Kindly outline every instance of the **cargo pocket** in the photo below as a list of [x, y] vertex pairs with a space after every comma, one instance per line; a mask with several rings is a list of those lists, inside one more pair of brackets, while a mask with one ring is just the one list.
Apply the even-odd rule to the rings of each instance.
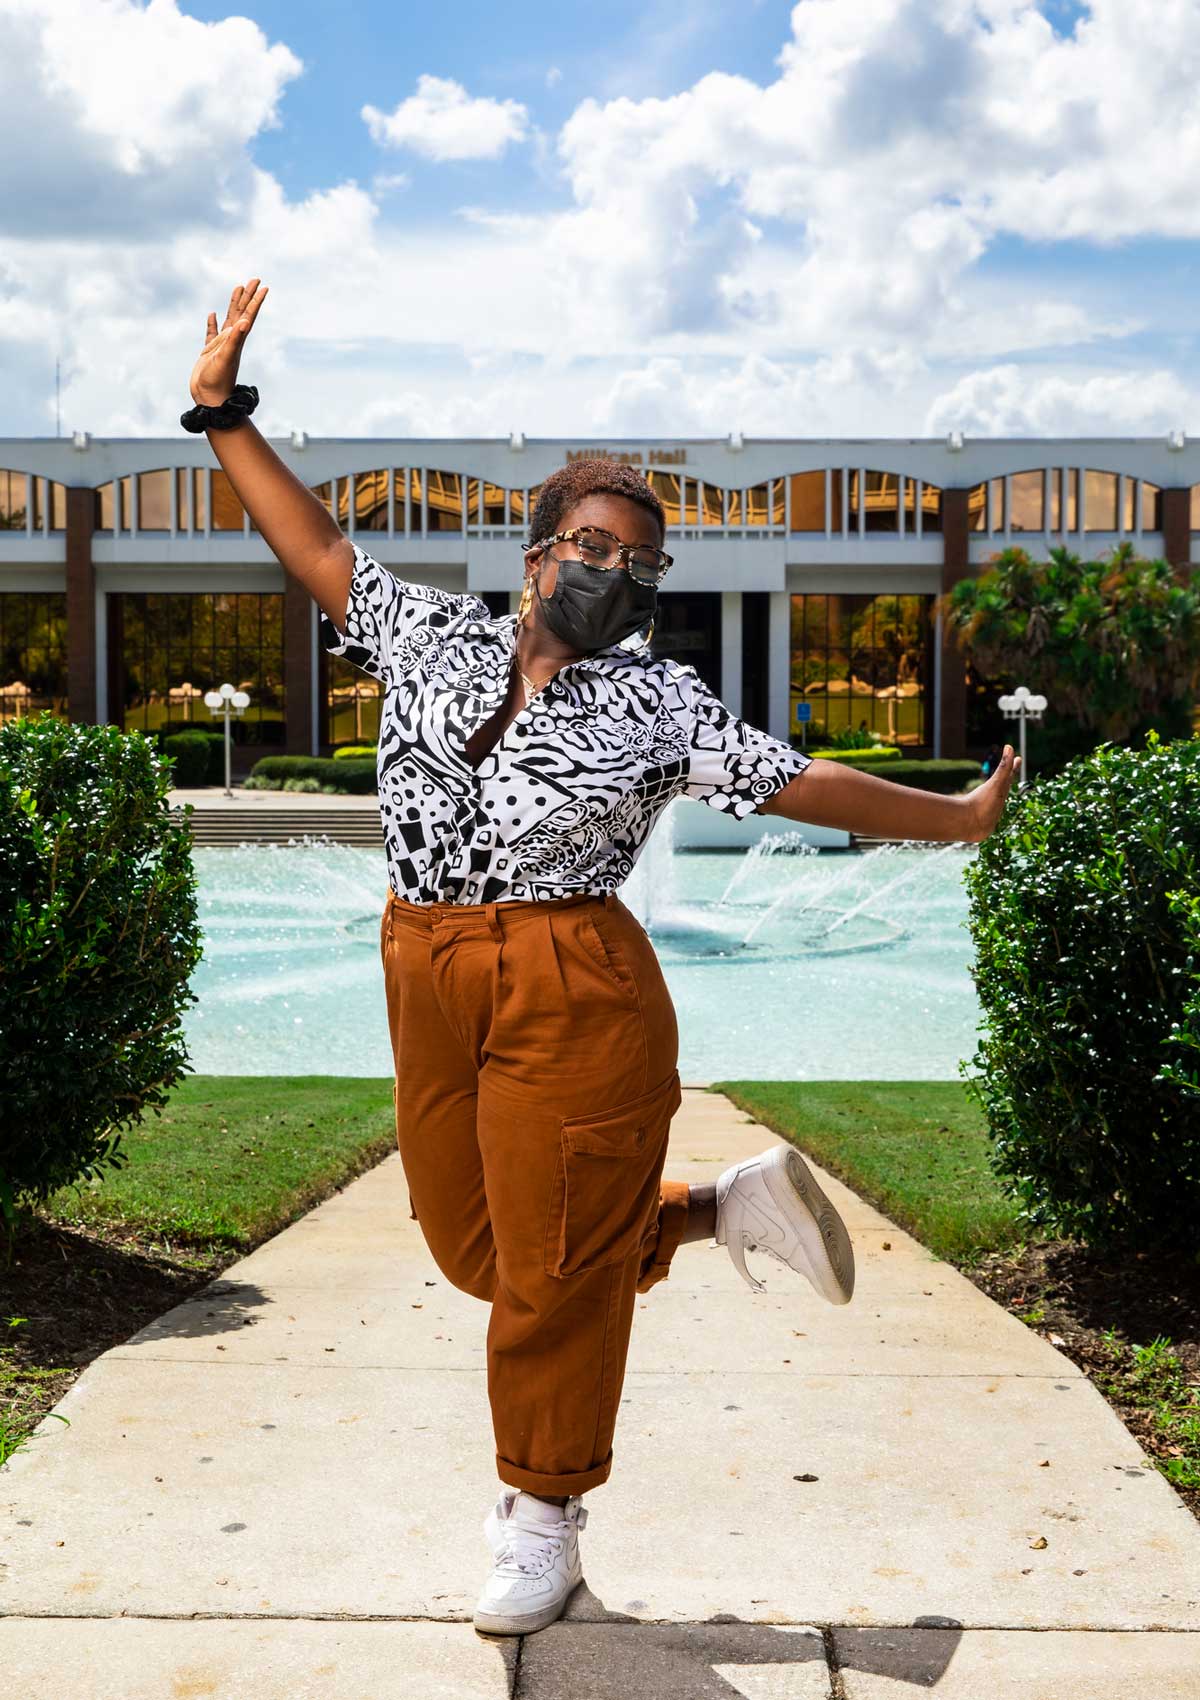
[[682, 1101], [678, 1071], [642, 1096], [597, 1113], [561, 1119], [559, 1152], [552, 1181], [544, 1246], [545, 1273], [563, 1278], [623, 1261], [635, 1248], [658, 1206], [659, 1184], [666, 1151], [670, 1120]]

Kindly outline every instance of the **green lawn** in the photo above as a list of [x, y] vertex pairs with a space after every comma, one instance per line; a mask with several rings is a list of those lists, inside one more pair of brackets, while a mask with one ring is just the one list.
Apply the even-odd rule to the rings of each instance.
[[967, 1099], [962, 1082], [780, 1082], [722, 1081], [712, 1086], [769, 1128], [792, 1141], [943, 1258], [960, 1260], [1021, 1241], [1014, 1203], [1005, 1197], [988, 1163], [989, 1144], [980, 1111]]
[[225, 1076], [191, 1075], [176, 1088], [159, 1116], [150, 1111], [142, 1125], [122, 1135], [128, 1165], [96, 1182], [54, 1193], [40, 1214], [66, 1224], [118, 1224], [144, 1234], [213, 1245], [250, 1246], [273, 1233], [396, 1148], [391, 1078]]

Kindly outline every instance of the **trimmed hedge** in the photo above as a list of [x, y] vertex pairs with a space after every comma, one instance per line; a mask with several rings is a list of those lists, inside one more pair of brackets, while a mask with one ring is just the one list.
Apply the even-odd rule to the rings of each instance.
[[223, 734], [218, 737], [201, 729], [166, 735], [160, 741], [161, 754], [173, 760], [173, 785], [177, 788], [191, 788], [206, 785], [219, 770], [223, 779]]
[[4, 1107], [0, 1144], [0, 1214], [11, 1231], [19, 1203], [40, 1201], [58, 1189], [123, 1164], [119, 1130], [166, 1102], [169, 1090], [190, 1070], [181, 1021], [187, 1004], [196, 1000], [187, 983], [203, 952], [188, 821], [169, 807], [170, 770], [149, 739], [105, 725], [69, 724], [48, 713], [38, 720], [18, 718], [0, 728], [0, 1100]]
[[984, 1109], [995, 1146], [993, 1164], [1032, 1224], [1103, 1246], [1126, 1242], [1149, 1253], [1162, 1246], [1196, 1256], [1200, 1233], [1200, 739], [1161, 743], [1152, 731], [1143, 751], [1102, 746], [1093, 753], [1011, 795], [1002, 821], [964, 869], [977, 962], [972, 969], [984, 1018], [968, 1091]]
[[314, 779], [323, 784], [334, 784], [351, 794], [370, 794], [377, 790], [377, 767], [375, 759], [338, 759], [297, 755], [277, 755], [261, 758], [252, 768], [252, 777], [283, 781], [287, 779]]
[[[972, 781], [981, 778], [981, 764], [977, 761], [966, 759], [921, 760], [902, 757], [888, 761], [885, 777], [887, 781], [944, 794], [958, 794]], [[831, 752], [823, 750], [814, 753], [821, 759], [830, 759]], [[881, 765], [877, 759], [867, 763], [856, 764], [864, 767]], [[862, 752], [847, 752], [848, 757]], [[843, 765], [848, 764], [843, 756]], [[851, 760], [848, 765], [857, 765]]]
[[900, 746], [885, 745], [874, 747], [850, 748], [845, 749], [833, 747], [819, 749], [813, 752], [825, 759], [837, 760], [847, 764], [878, 765], [881, 761], [891, 763], [904, 759]]

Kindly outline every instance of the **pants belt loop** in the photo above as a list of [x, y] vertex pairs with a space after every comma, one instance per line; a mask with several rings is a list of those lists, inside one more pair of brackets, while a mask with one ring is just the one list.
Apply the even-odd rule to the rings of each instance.
[[497, 903], [493, 901], [487, 904], [486, 911], [488, 927], [494, 939], [503, 944], [504, 934], [497, 908]]

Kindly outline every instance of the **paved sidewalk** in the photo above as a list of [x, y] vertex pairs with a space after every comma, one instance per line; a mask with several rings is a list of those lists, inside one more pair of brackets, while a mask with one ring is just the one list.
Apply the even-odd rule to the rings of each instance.
[[[522, 1640], [477, 1637], [468, 1619], [489, 1560], [481, 1523], [496, 1490], [483, 1365], [486, 1308], [444, 1282], [409, 1217], [400, 1160], [393, 1156], [86, 1371], [33, 1441], [0, 1475], [0, 1692], [17, 1700], [167, 1700], [393, 1700], [516, 1696], [518, 1700], [881, 1699], [932, 1688], [943, 1700], [1194, 1699], [1200, 1694], [1200, 1529], [1096, 1393], [1069, 1362], [835, 1182], [827, 1182], [855, 1237], [859, 1282], [852, 1305], [834, 1309], [774, 1260], [749, 1254], [768, 1291], [752, 1295], [717, 1246], [683, 1246], [670, 1279], [639, 1299], [611, 1480], [586, 1498], [592, 1517], [582, 1539], [586, 1576], [564, 1621]], [[715, 1095], [689, 1091], [673, 1127], [668, 1175], [704, 1179], [774, 1138]]]

